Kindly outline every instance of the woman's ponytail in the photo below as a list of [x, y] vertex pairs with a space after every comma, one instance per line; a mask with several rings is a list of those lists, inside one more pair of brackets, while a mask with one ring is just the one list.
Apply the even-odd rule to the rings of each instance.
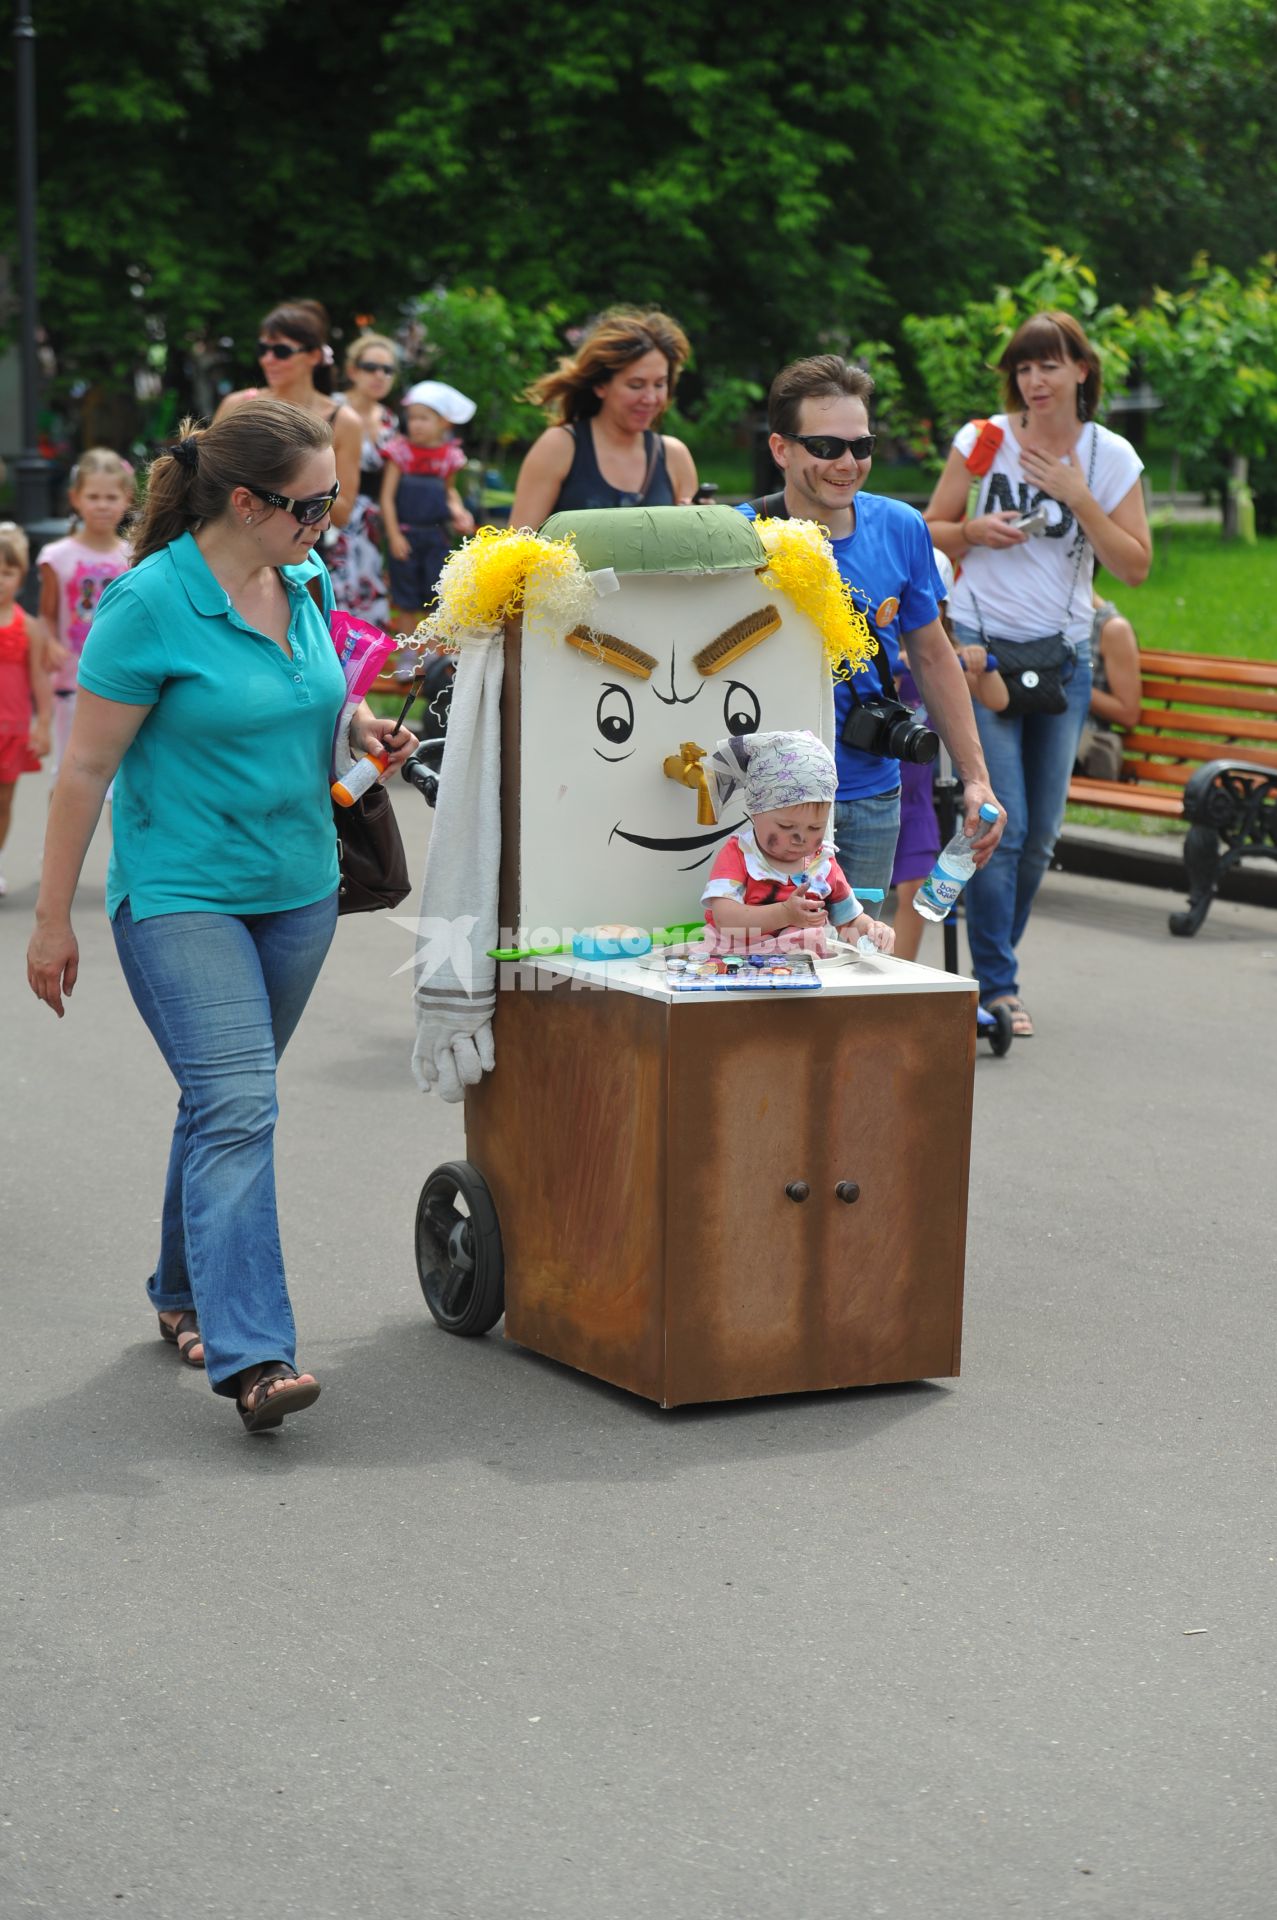
[[205, 516], [198, 511], [193, 498], [199, 483], [199, 444], [203, 434], [196, 420], [187, 417], [182, 423], [178, 441], [153, 461], [148, 471], [145, 502], [133, 533], [131, 564], [135, 565], [198, 525]]

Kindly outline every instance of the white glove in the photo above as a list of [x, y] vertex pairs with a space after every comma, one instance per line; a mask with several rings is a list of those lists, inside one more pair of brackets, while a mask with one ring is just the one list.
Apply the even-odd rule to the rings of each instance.
[[491, 1071], [495, 1063], [492, 1028], [489, 1020], [483, 1024], [473, 1036], [453, 1033], [451, 1039], [438, 1042], [431, 1057], [426, 1059], [418, 1048], [413, 1057], [413, 1069], [422, 1091], [437, 1091], [445, 1102], [456, 1104], [463, 1099], [465, 1086], [477, 1085], [485, 1071]]

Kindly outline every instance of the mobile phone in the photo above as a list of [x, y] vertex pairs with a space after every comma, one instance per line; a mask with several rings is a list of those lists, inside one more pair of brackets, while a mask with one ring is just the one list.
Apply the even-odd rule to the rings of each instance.
[[1030, 536], [1045, 534], [1048, 522], [1045, 506], [1039, 505], [1030, 511], [1019, 516], [1012, 524], [1015, 529]]

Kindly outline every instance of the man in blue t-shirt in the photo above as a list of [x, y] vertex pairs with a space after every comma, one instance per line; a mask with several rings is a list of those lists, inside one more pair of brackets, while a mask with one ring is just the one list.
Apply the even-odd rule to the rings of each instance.
[[[920, 513], [902, 503], [861, 491], [871, 471], [874, 437], [869, 431], [868, 405], [874, 386], [868, 373], [832, 354], [792, 362], [775, 377], [769, 396], [770, 450], [784, 477], [784, 511], [789, 517], [817, 521], [828, 530], [839, 571], [849, 584], [856, 605], [883, 640], [893, 680], [899, 675], [901, 642], [930, 720], [946, 746], [964, 786], [964, 816], [969, 831], [978, 823], [978, 809], [993, 796], [961, 666], [939, 619], [938, 602], [944, 593], [934, 563], [931, 537]], [[853, 886], [889, 888], [900, 819], [900, 761], [848, 746], [841, 737], [855, 698], [878, 700], [884, 689], [873, 663], [847, 681], [835, 682], [835, 748], [839, 778], [834, 818], [839, 861]], [[973, 842], [978, 866], [986, 863], [1003, 831], [1005, 813], [994, 826], [983, 827]], [[754, 518], [754, 506], [740, 509]]]

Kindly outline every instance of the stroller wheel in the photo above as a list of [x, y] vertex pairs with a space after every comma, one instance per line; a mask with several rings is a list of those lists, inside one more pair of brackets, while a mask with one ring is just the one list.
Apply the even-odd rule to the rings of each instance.
[[503, 1255], [497, 1214], [486, 1182], [470, 1162], [444, 1162], [429, 1175], [422, 1189], [416, 1214], [415, 1241], [418, 1272], [425, 1301], [436, 1322], [447, 1331], [464, 1336], [482, 1335], [495, 1325], [504, 1312]]
[[1004, 1003], [986, 1011], [992, 1015], [993, 1027], [988, 1030], [988, 1036], [993, 1054], [998, 1057], [1005, 1056], [1011, 1047], [1014, 1035], [1013, 1024], [1013, 1017], [1010, 1010]]

